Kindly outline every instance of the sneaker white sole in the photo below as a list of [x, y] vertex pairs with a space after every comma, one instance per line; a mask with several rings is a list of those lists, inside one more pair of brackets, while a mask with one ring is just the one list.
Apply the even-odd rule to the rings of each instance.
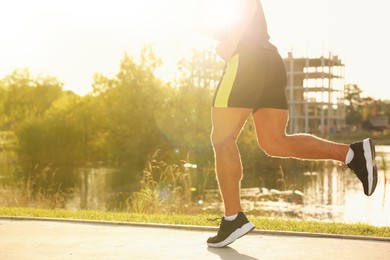
[[363, 140], [363, 146], [364, 154], [366, 162], [366, 166], [368, 174], [367, 179], [368, 177], [368, 196], [369, 196], [373, 193], [375, 189], [376, 181], [374, 178], [376, 178], [376, 176], [374, 176], [374, 167], [376, 167], [374, 160], [375, 160], [375, 155], [371, 146], [371, 142], [369, 138]]
[[218, 243], [208, 243], [208, 246], [213, 247], [224, 247], [232, 243], [239, 238], [243, 236], [255, 228], [255, 225], [253, 223], [249, 222], [245, 224], [240, 228], [236, 230], [229, 236], [223, 241], [222, 241]]

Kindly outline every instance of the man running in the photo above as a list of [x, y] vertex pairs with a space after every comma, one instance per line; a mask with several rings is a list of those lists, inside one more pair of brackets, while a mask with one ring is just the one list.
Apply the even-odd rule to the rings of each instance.
[[364, 192], [368, 197], [374, 192], [377, 182], [377, 171], [375, 163], [375, 146], [370, 138], [350, 145], [332, 142], [307, 134], [286, 135], [286, 128], [288, 121], [288, 114], [285, 90], [287, 83], [286, 70], [282, 59], [276, 47], [270, 43], [266, 22], [262, 6], [259, 0], [240, 0], [245, 2], [245, 10], [240, 23], [229, 31], [229, 35], [222, 40], [217, 47], [217, 54], [226, 61], [226, 67], [214, 97], [212, 112], [212, 130], [211, 139], [214, 150], [216, 173], [225, 211], [217, 235], [206, 240], [210, 247], [223, 247], [233, 242], [250, 231], [255, 227], [246, 217], [242, 211], [240, 200], [240, 186], [243, 173], [240, 155], [236, 142], [241, 131], [247, 119], [252, 115], [255, 125], [256, 133], [259, 147], [270, 156], [274, 157], [303, 159], [310, 160], [335, 160], [346, 164], [356, 175], [362, 183]]

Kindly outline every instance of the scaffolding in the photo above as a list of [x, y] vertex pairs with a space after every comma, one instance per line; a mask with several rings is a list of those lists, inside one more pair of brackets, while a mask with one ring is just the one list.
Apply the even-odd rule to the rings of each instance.
[[286, 92], [289, 109], [289, 118], [288, 133], [295, 133], [302, 132], [309, 133], [330, 134], [344, 127], [345, 125], [345, 113], [344, 90], [345, 83], [344, 74], [344, 65], [338, 57], [329, 53], [329, 57], [311, 58], [307, 57], [303, 58], [294, 58], [292, 53], [288, 52], [288, 57], [284, 59], [287, 71], [288, 81]]

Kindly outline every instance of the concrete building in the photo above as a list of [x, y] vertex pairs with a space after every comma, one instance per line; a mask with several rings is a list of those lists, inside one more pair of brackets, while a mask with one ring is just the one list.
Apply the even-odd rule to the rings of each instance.
[[289, 53], [287, 58], [284, 59], [287, 71], [288, 80], [286, 94], [287, 96], [290, 116], [288, 128], [287, 129], [289, 133], [296, 133], [301, 132], [323, 134], [330, 134], [345, 126], [345, 111], [344, 88], [345, 84], [344, 75], [344, 65], [338, 57], [331, 54], [327, 57], [311, 58], [307, 57], [301, 58], [294, 58], [292, 53]]

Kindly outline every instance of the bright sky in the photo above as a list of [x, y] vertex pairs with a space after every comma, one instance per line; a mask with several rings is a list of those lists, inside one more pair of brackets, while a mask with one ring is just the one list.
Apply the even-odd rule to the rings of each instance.
[[[126, 51], [136, 57], [142, 45], [153, 42], [156, 54], [166, 63], [160, 73], [161, 77], [168, 79], [174, 74], [176, 61], [185, 55], [190, 48], [212, 46], [214, 42], [192, 30], [206, 18], [198, 16], [199, 3], [225, 3], [230, 0], [54, 0], [1, 0], [0, 5], [0, 78], [18, 68], [29, 67], [33, 73], [46, 73], [57, 77], [65, 83], [65, 89], [70, 89], [80, 94], [84, 94], [91, 90], [92, 77], [93, 73], [113, 74], [117, 72], [119, 63]], [[367, 96], [390, 99], [390, 83], [387, 77], [390, 58], [390, 39], [388, 35], [390, 20], [388, 13], [390, 4], [387, 0], [262, 0], [263, 6], [265, 10], [272, 42], [277, 46], [283, 58], [292, 48], [296, 57], [307, 55], [311, 57], [328, 56], [329, 52], [339, 56], [346, 65], [346, 83], [358, 84]], [[225, 21], [232, 12], [221, 8], [211, 12], [210, 23]]]

